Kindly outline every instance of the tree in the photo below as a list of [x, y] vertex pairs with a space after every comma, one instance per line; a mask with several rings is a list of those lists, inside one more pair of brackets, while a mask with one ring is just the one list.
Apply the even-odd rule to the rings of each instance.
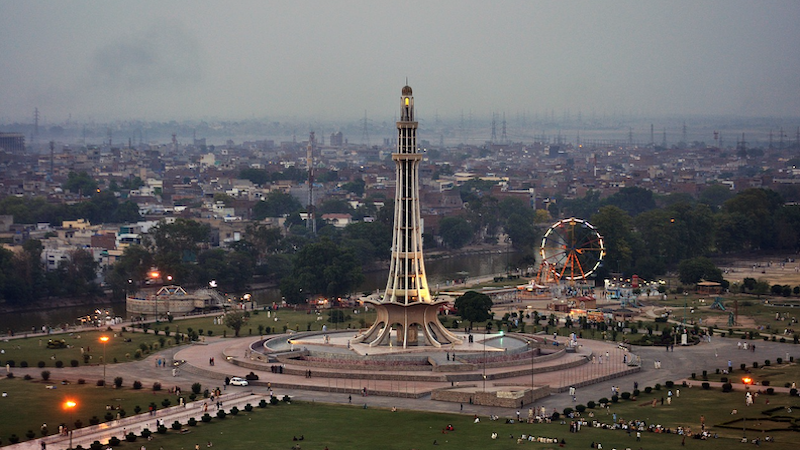
[[256, 203], [253, 207], [253, 219], [257, 220], [261, 220], [268, 217], [281, 217], [301, 210], [302, 206], [296, 198], [288, 194], [278, 191], [273, 191], [268, 194], [265, 199]]
[[352, 250], [338, 245], [327, 238], [322, 238], [319, 242], [308, 244], [298, 251], [294, 258], [292, 274], [281, 281], [281, 293], [288, 303], [301, 303], [308, 295], [323, 295], [331, 297], [345, 296], [357, 288], [363, 280], [363, 274], [357, 258]]
[[439, 226], [439, 235], [446, 246], [453, 249], [457, 249], [462, 247], [471, 241], [473, 234], [472, 228], [466, 220], [460, 217], [446, 217], [441, 220]]
[[353, 181], [345, 183], [341, 186], [342, 189], [348, 192], [355, 194], [359, 197], [363, 197], [365, 190], [365, 181], [362, 179], [358, 179]]
[[491, 319], [490, 310], [493, 304], [492, 299], [487, 295], [473, 291], [469, 291], [456, 299], [455, 306], [461, 319], [470, 321], [470, 328], [476, 322], [482, 322]]
[[93, 179], [85, 172], [75, 173], [77, 172], [69, 172], [67, 181], [63, 184], [63, 189], [84, 196], [93, 196], [97, 191], [98, 186], [97, 182]]
[[229, 312], [225, 314], [224, 322], [225, 326], [234, 330], [235, 337], [239, 337], [239, 333], [241, 328], [244, 324], [246, 320], [245, 313], [242, 311], [238, 310]]
[[717, 282], [723, 282], [722, 271], [709, 259], [705, 257], [696, 257], [681, 261], [678, 267], [680, 281], [684, 284], [695, 284], [703, 280]]

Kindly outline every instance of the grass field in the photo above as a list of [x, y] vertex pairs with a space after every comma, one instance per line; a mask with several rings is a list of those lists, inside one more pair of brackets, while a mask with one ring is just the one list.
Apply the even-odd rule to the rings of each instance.
[[[644, 432], [640, 443], [625, 431], [585, 427], [578, 433], [569, 433], [568, 425], [555, 421], [550, 424], [506, 424], [505, 420], [491, 421], [484, 417], [476, 425], [471, 415], [449, 414], [401, 410], [397, 412], [358, 405], [335, 405], [296, 402], [247, 412], [192, 427], [185, 426], [187, 433], [169, 432], [144, 445], [169, 449], [193, 449], [195, 444], [205, 445], [209, 440], [220, 449], [288, 449], [297, 444], [303, 449], [416, 449], [449, 447], [467, 449], [473, 448], [502, 449], [526, 445], [536, 448], [555, 448], [553, 444], [529, 443], [517, 444], [516, 439], [525, 434], [562, 439], [572, 448], [588, 448], [592, 442], [601, 442], [604, 449], [638, 447], [668, 449], [681, 447], [681, 436]], [[705, 417], [706, 426], [720, 438], [704, 441], [687, 439], [687, 446], [717, 450], [738, 444], [743, 433], [751, 439], [771, 436], [777, 439], [768, 448], [781, 449], [797, 448], [794, 442], [800, 422], [800, 398], [782, 394], [758, 396], [755, 406], [745, 407], [743, 392], [722, 393], [719, 389], [703, 390], [697, 381], [690, 387], [673, 386], [673, 402], [661, 400], [668, 397], [666, 387], [655, 388], [647, 394], [643, 386], [639, 398], [610, 403], [608, 410], [598, 406], [583, 413], [584, 418], [611, 425], [615, 413], [618, 420], [640, 420], [674, 429], [680, 426], [699, 431], [701, 414]], [[0, 437], [5, 445], [12, 432], [24, 440], [28, 429], [39, 435], [40, 423], [47, 422], [53, 432], [61, 422], [71, 423], [78, 417], [85, 425], [93, 415], [103, 419], [107, 405], [119, 405], [131, 415], [137, 405], [146, 410], [151, 401], [159, 405], [167, 397], [175, 405], [176, 397], [165, 392], [130, 389], [130, 380], [123, 389], [101, 388], [90, 385], [56, 385], [57, 389], [47, 389], [44, 382], [1, 379], [0, 389], [10, 394], [0, 400], [2, 409], [16, 414], [4, 414], [0, 426]], [[777, 366], [786, 377], [797, 376], [800, 369], [795, 363]], [[65, 412], [60, 406], [66, 399], [74, 399], [80, 404], [74, 413]], [[138, 449], [144, 440], [140, 437], [137, 443], [123, 443], [121, 448]], [[441, 431], [450, 423], [456, 430], [445, 434]], [[498, 433], [498, 440], [490, 439], [491, 433]], [[304, 441], [292, 441], [296, 437], [304, 436]]]
[[[208, 424], [199, 423], [196, 427], [185, 426], [186, 433], [171, 431], [163, 435], [155, 435], [152, 443], [140, 439], [133, 443], [125, 443], [120, 447], [134, 449], [142, 445], [168, 449], [192, 449], [196, 445], [204, 446], [210, 441], [214, 447], [234, 450], [260, 448], [269, 450], [289, 449], [296, 445], [303, 449], [395, 449], [399, 450], [444, 448], [463, 449], [508, 449], [523, 446], [542, 449], [557, 448], [558, 444], [524, 442], [518, 445], [517, 440], [523, 434], [564, 440], [567, 448], [590, 448], [591, 442], [602, 443], [604, 449], [644, 448], [681, 449], [681, 435], [643, 432], [641, 442], [636, 441], [635, 432], [629, 435], [626, 431], [583, 427], [579, 433], [570, 433], [568, 425], [559, 421], [549, 424], [506, 424], [505, 420], [491, 421], [483, 417], [479, 423], [474, 423], [472, 416], [451, 414], [381, 409], [321, 404], [296, 403], [258, 409], [222, 419], [215, 418]], [[692, 390], [691, 394], [686, 390], [668, 406], [652, 408], [646, 400], [614, 405], [608, 413], [604, 410], [595, 410], [593, 419], [610, 424], [615, 412], [622, 419], [640, 419], [670, 427], [681, 425], [699, 429], [700, 415], [705, 413], [707, 425], [730, 420], [734, 417], [746, 425], [748, 438], [774, 436], [777, 442], [768, 444], [768, 449], [794, 449], [796, 432], [760, 432], [772, 425], [761, 412], [761, 405], [735, 416], [730, 415], [729, 403], [741, 403], [740, 398], [731, 396], [721, 401], [719, 392]], [[687, 446], [712, 450], [725, 449], [738, 444], [743, 432], [740, 428], [725, 429], [713, 427], [720, 435], [719, 439], [701, 440], [687, 439]], [[446, 425], [452, 425], [455, 430], [444, 433]], [[493, 432], [499, 434], [497, 439], [490, 439]], [[303, 436], [302, 442], [292, 440]], [[776, 397], [773, 405], [781, 401]]]
[[[107, 411], [107, 405], [118, 406], [128, 415], [133, 415], [137, 405], [145, 412], [152, 401], [160, 409], [164, 400], [169, 399], [172, 405], [176, 405], [179, 399], [165, 390], [153, 392], [151, 386], [145, 386], [140, 390], [131, 389], [132, 380], [126, 380], [127, 386], [117, 389], [110, 387], [99, 387], [87, 379], [87, 385], [73, 384], [61, 385], [59, 380], [46, 382], [40, 379], [29, 381], [18, 378], [13, 379], [1, 378], [0, 389], [9, 395], [0, 398], [0, 407], [3, 412], [0, 424], [0, 438], [5, 446], [9, 441], [9, 436], [15, 434], [23, 440], [27, 440], [25, 434], [31, 430], [41, 437], [40, 428], [43, 423], [47, 423], [50, 433], [57, 433], [59, 424], [71, 424], [78, 420], [88, 426], [93, 415], [104, 422], [106, 413], [117, 414], [117, 410]], [[75, 401], [77, 405], [73, 411], [68, 411], [62, 407], [67, 400]], [[190, 386], [183, 386], [183, 395], [188, 397]]]

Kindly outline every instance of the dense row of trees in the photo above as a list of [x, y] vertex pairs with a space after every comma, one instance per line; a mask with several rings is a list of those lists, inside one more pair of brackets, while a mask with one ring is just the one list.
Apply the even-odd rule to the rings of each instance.
[[73, 204], [56, 204], [48, 203], [44, 198], [27, 198], [12, 196], [7, 197], [0, 200], [0, 215], [13, 215], [15, 223], [31, 224], [38, 223], [48, 223], [59, 225], [66, 220], [75, 220], [83, 218], [94, 224], [109, 223], [129, 223], [141, 220], [138, 205], [130, 200], [120, 201], [113, 192], [103, 191], [93, 195], [91, 199]]
[[48, 297], [96, 295], [100, 293], [100, 289], [96, 281], [96, 271], [97, 265], [91, 253], [83, 249], [77, 249], [69, 252], [67, 260], [61, 261], [55, 270], [46, 271], [41, 259], [43, 250], [42, 242], [38, 240], [28, 240], [23, 245], [20, 251], [15, 253], [0, 247], [0, 298], [12, 304], [24, 304]]
[[589, 221], [595, 225], [603, 236], [608, 250], [603, 272], [618, 271], [629, 274], [636, 273], [646, 278], [652, 278], [676, 267], [682, 261], [708, 255], [744, 252], [767, 251], [797, 252], [800, 248], [800, 206], [785, 203], [778, 193], [769, 189], [751, 188], [734, 194], [725, 188], [715, 185], [705, 189], [697, 200], [681, 194], [657, 198], [650, 191], [639, 188], [624, 188], [618, 193], [602, 201], [593, 191], [583, 198], [565, 203], [559, 212], [563, 214], [589, 214]]

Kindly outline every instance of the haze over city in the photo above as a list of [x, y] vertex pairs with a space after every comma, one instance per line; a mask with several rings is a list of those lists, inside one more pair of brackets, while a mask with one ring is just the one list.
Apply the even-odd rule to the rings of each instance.
[[366, 114], [378, 121], [392, 122], [398, 88], [408, 79], [419, 99], [420, 118], [458, 119], [462, 114], [483, 117], [499, 111], [511, 116], [582, 115], [676, 116], [797, 117], [800, 105], [800, 60], [796, 56], [800, 43], [796, 22], [800, 14], [800, 3], [793, 1], [548, 2], [538, 1], [485, 2], [481, 1], [406, 2], [368, 1], [304, 2], [216, 1], [60, 2], [0, 0], [0, 60], [2, 64], [0, 123], [31, 122], [34, 108], [38, 108], [45, 123], [72, 121], [242, 119], [357, 120]]

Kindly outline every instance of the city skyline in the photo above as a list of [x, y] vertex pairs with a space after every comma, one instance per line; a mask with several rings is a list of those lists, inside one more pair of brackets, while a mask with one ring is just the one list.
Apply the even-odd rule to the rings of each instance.
[[3, 62], [1, 122], [29, 122], [38, 107], [46, 123], [73, 121], [242, 119], [284, 117], [302, 120], [373, 117], [382, 122], [394, 99], [386, 94], [407, 78], [427, 100], [418, 113], [429, 120], [504, 112], [511, 117], [569, 113], [573, 117], [628, 115], [658, 117], [678, 116], [797, 117], [800, 105], [799, 61], [791, 56], [800, 45], [800, 34], [792, 24], [800, 14], [800, 4], [793, 2], [714, 1], [643, 4], [632, 2], [453, 2], [397, 4], [392, 2], [281, 3], [277, 2], [58, 2], [18, 2], [0, 0], [0, 58]]

